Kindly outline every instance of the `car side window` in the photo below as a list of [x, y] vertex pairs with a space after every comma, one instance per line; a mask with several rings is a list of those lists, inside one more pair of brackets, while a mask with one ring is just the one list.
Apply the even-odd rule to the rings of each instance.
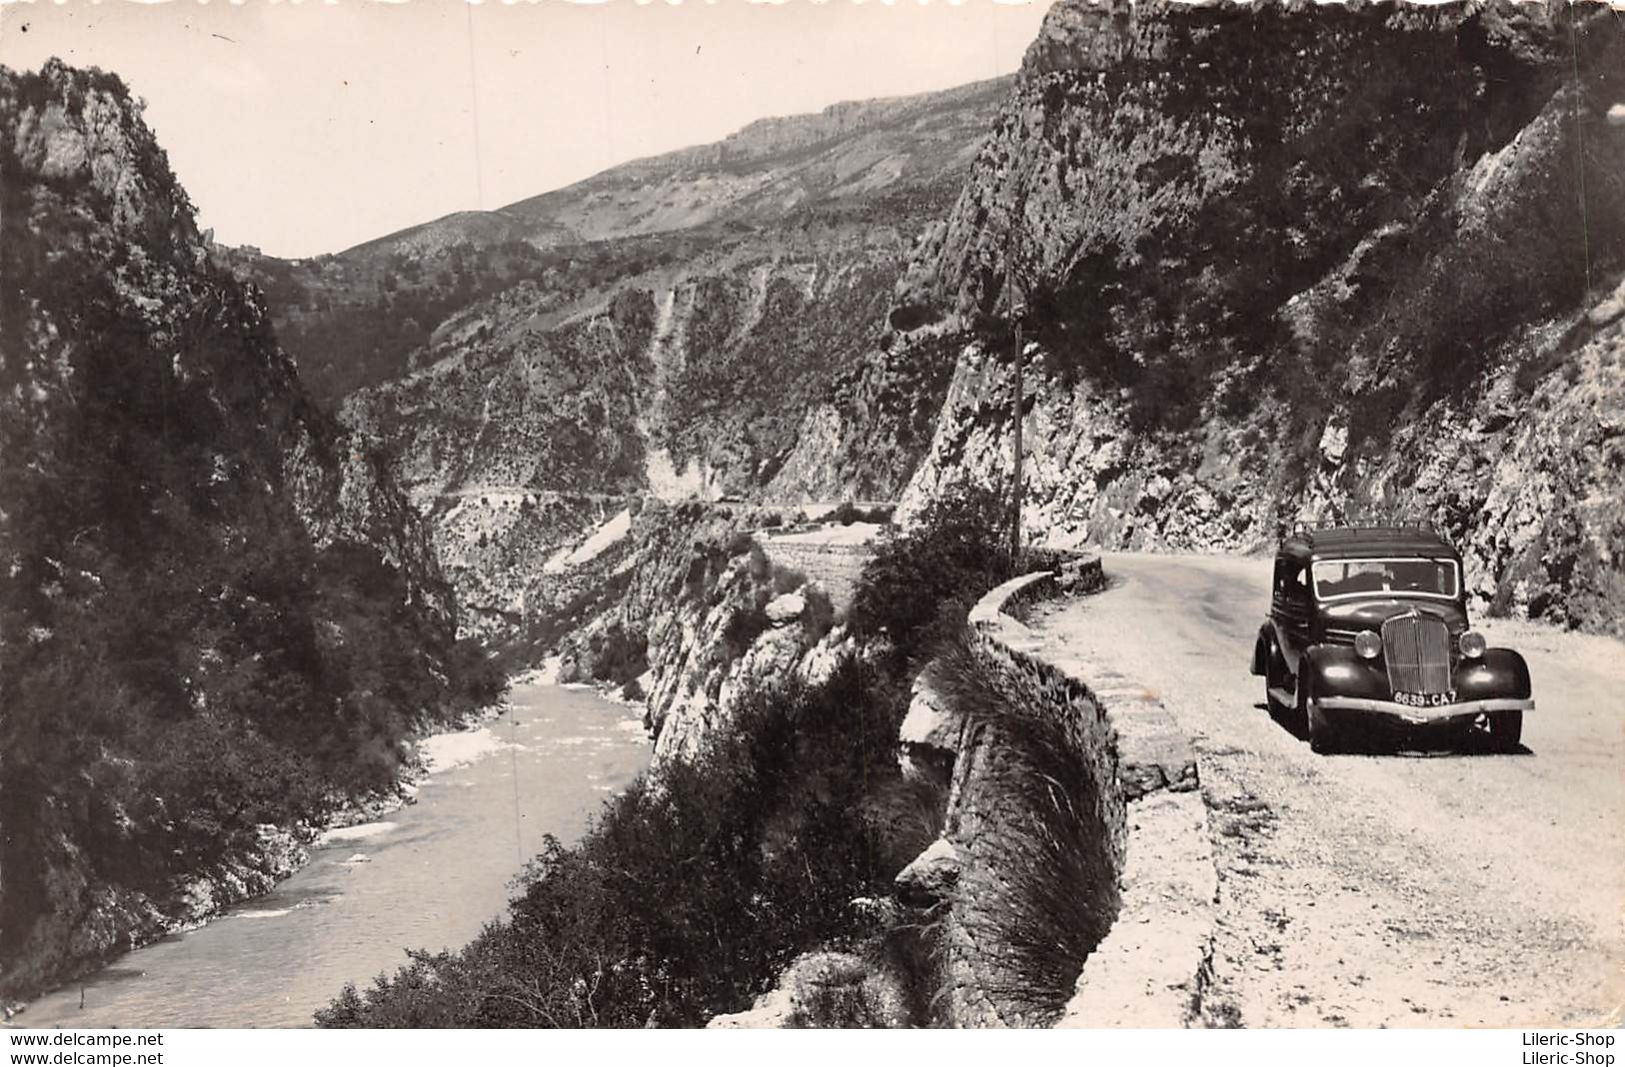
[[1278, 561], [1276, 568], [1276, 599], [1283, 603], [1298, 604], [1307, 599], [1308, 588], [1306, 582], [1306, 570], [1304, 566], [1291, 561]]

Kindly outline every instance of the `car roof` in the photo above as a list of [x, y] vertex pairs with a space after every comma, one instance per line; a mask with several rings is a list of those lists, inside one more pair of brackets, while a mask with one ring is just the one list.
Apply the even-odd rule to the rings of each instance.
[[1340, 559], [1387, 555], [1460, 558], [1452, 545], [1432, 529], [1419, 526], [1342, 526], [1314, 529], [1299, 529], [1282, 539], [1279, 555], [1307, 560], [1326, 559]]

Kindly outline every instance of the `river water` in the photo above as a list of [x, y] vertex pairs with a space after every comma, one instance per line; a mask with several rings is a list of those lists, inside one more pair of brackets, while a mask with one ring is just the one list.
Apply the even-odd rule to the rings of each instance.
[[232, 909], [199, 929], [168, 937], [128, 954], [88, 979], [35, 1001], [12, 1023], [27, 1027], [74, 1026], [305, 1027], [348, 980], [360, 986], [406, 962], [406, 948], [460, 948], [506, 908], [511, 881], [549, 832], [566, 841], [575, 840], [606, 797], [623, 788], [649, 761], [649, 745], [635, 712], [586, 689], [531, 683], [512, 687], [512, 711], [476, 730], [431, 739], [424, 744], [435, 768], [417, 793], [417, 801], [374, 823], [329, 832], [312, 848], [310, 863], [266, 896]]

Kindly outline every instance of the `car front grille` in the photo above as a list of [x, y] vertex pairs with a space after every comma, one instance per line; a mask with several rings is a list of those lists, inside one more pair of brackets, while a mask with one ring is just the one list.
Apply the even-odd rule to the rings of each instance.
[[1427, 694], [1442, 693], [1450, 688], [1451, 676], [1449, 631], [1445, 621], [1434, 617], [1412, 614], [1389, 619], [1382, 626], [1383, 651], [1391, 688], [1395, 691]]

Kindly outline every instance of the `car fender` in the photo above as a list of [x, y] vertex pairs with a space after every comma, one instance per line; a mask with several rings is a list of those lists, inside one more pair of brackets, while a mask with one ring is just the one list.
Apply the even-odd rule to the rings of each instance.
[[1507, 648], [1490, 648], [1480, 657], [1459, 663], [1454, 680], [1460, 700], [1498, 698], [1528, 698], [1532, 696], [1532, 685], [1527, 663], [1518, 651]]
[[1314, 645], [1306, 650], [1301, 662], [1304, 677], [1311, 680], [1314, 693], [1318, 696], [1333, 695], [1374, 699], [1387, 699], [1390, 695], [1386, 671], [1378, 661], [1365, 659], [1359, 656], [1352, 647], [1337, 645]]
[[1261, 625], [1256, 639], [1252, 657], [1251, 674], [1262, 676], [1267, 674], [1267, 659], [1273, 635], [1272, 622], [1266, 621]]

